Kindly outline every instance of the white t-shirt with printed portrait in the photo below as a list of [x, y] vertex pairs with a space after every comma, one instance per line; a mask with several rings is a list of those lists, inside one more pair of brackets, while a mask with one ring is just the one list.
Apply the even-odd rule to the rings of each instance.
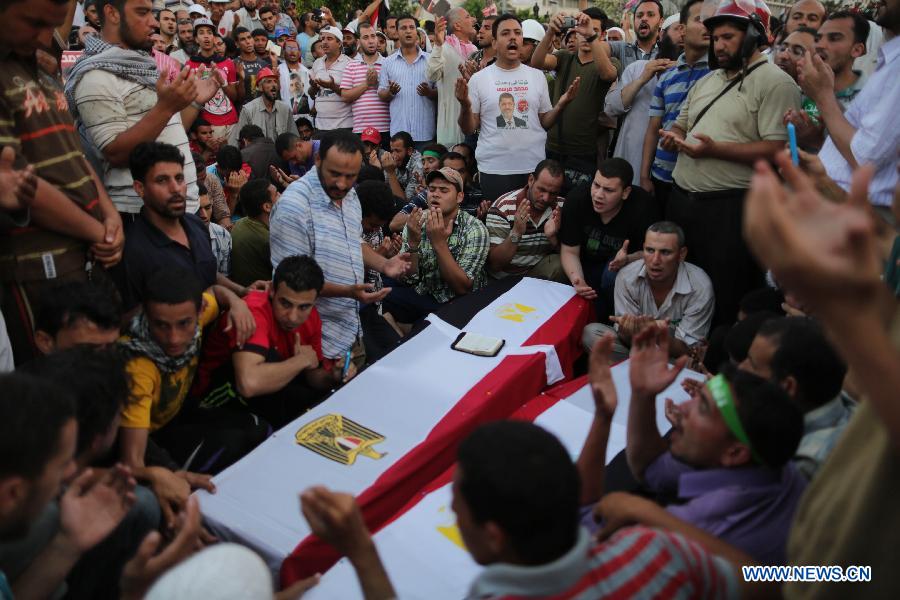
[[480, 114], [480, 132], [476, 155], [480, 171], [491, 174], [506, 175], [531, 173], [537, 164], [545, 158], [546, 132], [540, 122], [539, 115], [550, 111], [552, 107], [546, 78], [543, 72], [523, 64], [512, 70], [505, 70], [493, 64], [473, 75], [469, 82], [469, 95], [473, 113]]

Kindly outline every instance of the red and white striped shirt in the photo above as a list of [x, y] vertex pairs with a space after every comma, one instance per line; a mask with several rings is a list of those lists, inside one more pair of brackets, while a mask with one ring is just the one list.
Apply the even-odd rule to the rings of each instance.
[[[381, 132], [389, 131], [390, 125], [389, 105], [378, 97], [378, 85], [367, 89], [352, 105], [353, 123], [353, 132], [358, 133], [371, 126]], [[364, 82], [370, 65], [360, 60], [353, 60], [346, 67], [341, 84], [341, 89], [350, 89]], [[379, 56], [376, 62], [372, 66], [379, 74], [382, 67], [383, 58]]]

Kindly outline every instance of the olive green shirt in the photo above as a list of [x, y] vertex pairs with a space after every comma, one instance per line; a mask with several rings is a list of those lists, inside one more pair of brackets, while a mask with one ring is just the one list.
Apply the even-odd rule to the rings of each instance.
[[269, 229], [265, 224], [253, 218], [247, 217], [237, 221], [232, 230], [232, 252], [231, 279], [240, 285], [247, 286], [258, 280], [266, 281], [272, 279], [272, 268], [270, 256], [269, 235]]
[[[686, 142], [697, 142], [692, 134], [705, 134], [715, 142], [746, 143], [775, 140], [787, 141], [787, 132], [782, 120], [785, 113], [790, 107], [799, 110], [801, 105], [801, 93], [795, 82], [776, 65], [764, 64], [748, 75], [744, 81], [719, 98], [694, 128], [697, 117], [737, 75], [728, 78], [724, 69], [716, 69], [697, 82], [690, 91], [674, 124], [687, 132]], [[685, 190], [693, 192], [706, 192], [736, 189], [748, 189], [753, 172], [752, 165], [714, 158], [693, 158], [682, 152], [678, 156], [673, 175], [674, 182]], [[766, 57], [762, 56], [748, 66], [767, 61]]]

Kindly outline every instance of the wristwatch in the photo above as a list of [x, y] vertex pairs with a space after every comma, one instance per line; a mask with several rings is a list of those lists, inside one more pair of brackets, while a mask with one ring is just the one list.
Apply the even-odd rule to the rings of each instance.
[[509, 237], [510, 242], [514, 244], [518, 244], [520, 242], [521, 238], [521, 234], [512, 231]]

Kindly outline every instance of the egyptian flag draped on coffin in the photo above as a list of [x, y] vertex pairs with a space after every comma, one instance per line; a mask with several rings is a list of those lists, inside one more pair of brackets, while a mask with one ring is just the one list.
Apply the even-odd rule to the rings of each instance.
[[[239, 541], [257, 550], [274, 569], [286, 558], [282, 578], [287, 581], [325, 570], [339, 558], [330, 547], [309, 536], [309, 527], [299, 512], [298, 494], [306, 488], [320, 484], [357, 495], [369, 528], [379, 528], [430, 482], [452, 464], [458, 442], [478, 424], [506, 417], [546, 386], [550, 353], [569, 377], [572, 363], [579, 351], [581, 331], [593, 312], [587, 302], [573, 294], [572, 287], [526, 278], [480, 311], [464, 329], [507, 340], [498, 357], [478, 357], [449, 349], [458, 331], [438, 320], [365, 371], [324, 402], [279, 431], [243, 459], [214, 478], [218, 493], [198, 492], [203, 515], [213, 530], [224, 539]], [[542, 347], [526, 355], [528, 346]]]
[[[469, 585], [482, 569], [471, 558], [464, 546], [451, 507], [452, 466], [431, 483], [373, 537], [399, 599], [454, 599], [467, 597]], [[584, 376], [576, 380], [561, 384], [534, 398], [512, 414], [511, 418], [533, 421], [557, 436], [575, 460], [580, 452], [589, 430], [594, 412], [592, 394]], [[352, 565], [344, 557], [322, 576], [318, 585], [304, 594], [304, 599], [314, 600], [336, 598], [350, 600], [363, 597]], [[613, 419], [606, 455], [607, 465], [625, 448], [630, 389], [627, 360], [612, 369], [619, 402]], [[675, 383], [656, 398], [657, 425], [663, 435], [670, 427], [664, 416], [664, 400], [669, 397], [678, 404], [689, 398], [680, 385], [685, 378], [704, 380], [701, 374], [685, 370], [679, 376]]]

